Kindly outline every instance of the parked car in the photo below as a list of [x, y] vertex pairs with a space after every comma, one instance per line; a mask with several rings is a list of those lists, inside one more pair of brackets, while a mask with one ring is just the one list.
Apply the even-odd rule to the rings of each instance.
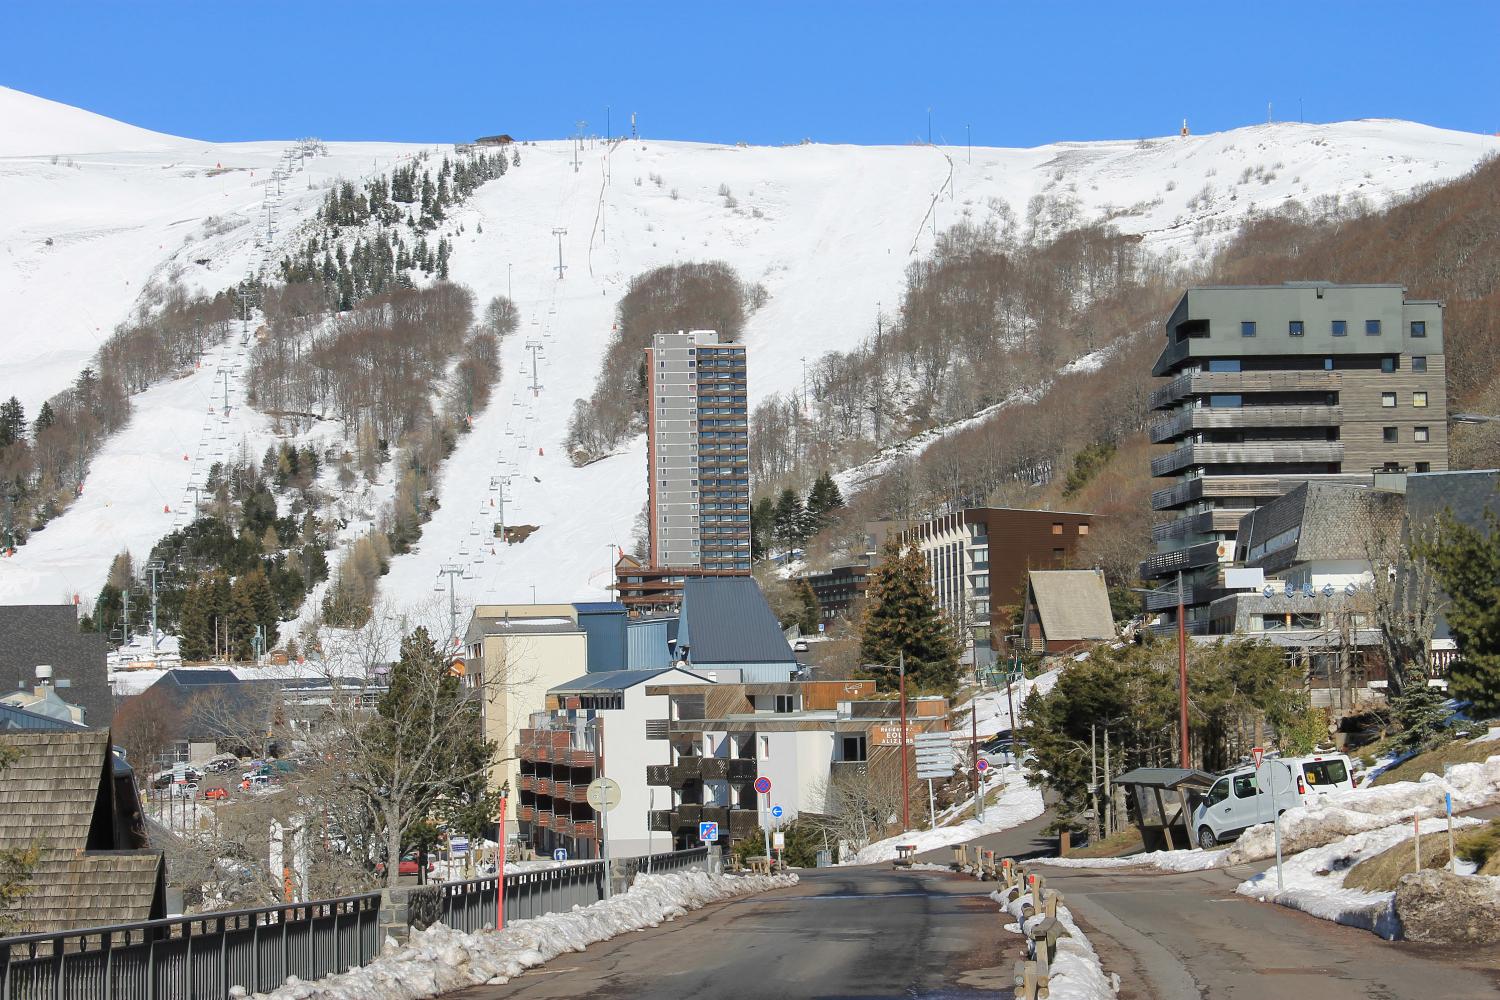
[[185, 798], [190, 799], [196, 797], [200, 788], [196, 782], [173, 783], [170, 790], [170, 796], [176, 798]]
[[1198, 846], [1208, 849], [1237, 837], [1250, 827], [1271, 821], [1286, 810], [1306, 803], [1333, 789], [1353, 788], [1349, 758], [1342, 754], [1321, 754], [1307, 757], [1263, 759], [1260, 767], [1244, 766], [1228, 773], [1216, 780], [1193, 814], [1192, 821]]

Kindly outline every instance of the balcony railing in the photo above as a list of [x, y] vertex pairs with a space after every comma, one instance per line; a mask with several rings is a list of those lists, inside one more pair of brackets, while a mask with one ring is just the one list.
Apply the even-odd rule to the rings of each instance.
[[[1177, 588], [1175, 582], [1149, 592], [1145, 595], [1145, 607], [1147, 611], [1159, 611], [1176, 607], [1178, 602]], [[1192, 586], [1184, 585], [1182, 595], [1183, 605], [1190, 605], [1194, 603], [1194, 596], [1195, 592]]]
[[1289, 372], [1195, 372], [1182, 375], [1152, 392], [1149, 400], [1151, 409], [1164, 409], [1189, 396], [1266, 391], [1335, 391], [1340, 385], [1340, 373], [1332, 371], [1293, 371]]
[[1140, 571], [1143, 579], [1154, 579], [1176, 571], [1211, 565], [1220, 561], [1221, 546], [1227, 546], [1232, 550], [1233, 542], [1206, 542], [1172, 551], [1153, 554], [1141, 563]]
[[1166, 443], [1192, 430], [1321, 426], [1339, 426], [1342, 421], [1342, 408], [1338, 406], [1246, 406], [1235, 408], [1190, 407], [1181, 410], [1151, 424], [1150, 436], [1152, 443]]
[[1342, 462], [1344, 454], [1342, 443], [1333, 441], [1297, 441], [1285, 442], [1214, 444], [1191, 444], [1180, 447], [1167, 454], [1151, 459], [1152, 476], [1167, 476], [1188, 467], [1203, 465], [1267, 463], [1317, 463], [1321, 464]]
[[1248, 508], [1224, 508], [1192, 514], [1154, 525], [1152, 529], [1152, 540], [1158, 542], [1223, 531], [1237, 531], [1240, 520], [1248, 512]]

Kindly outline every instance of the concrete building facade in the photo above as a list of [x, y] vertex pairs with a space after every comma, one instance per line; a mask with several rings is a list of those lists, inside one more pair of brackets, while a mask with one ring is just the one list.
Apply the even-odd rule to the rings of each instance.
[[711, 570], [750, 571], [750, 500], [746, 358], [744, 345], [723, 343], [713, 330], [657, 334], [646, 352], [649, 564], [654, 567], [698, 567]]
[[1338, 285], [1321, 282], [1294, 282], [1275, 286], [1206, 287], [1187, 289], [1165, 324], [1166, 345], [1152, 372], [1168, 382], [1151, 393], [1150, 406], [1160, 414], [1150, 428], [1151, 440], [1168, 448], [1152, 460], [1152, 474], [1165, 482], [1152, 496], [1152, 509], [1173, 514], [1152, 530], [1157, 551], [1141, 565], [1141, 577], [1160, 586], [1147, 600], [1147, 611], [1163, 613], [1162, 627], [1175, 627], [1177, 577], [1181, 572], [1187, 631], [1201, 635], [1209, 630], [1211, 602], [1223, 593], [1222, 568], [1234, 560], [1236, 533], [1242, 516], [1309, 480], [1368, 481], [1372, 471], [1438, 472], [1447, 468], [1447, 409], [1441, 304], [1407, 299], [1401, 285]]

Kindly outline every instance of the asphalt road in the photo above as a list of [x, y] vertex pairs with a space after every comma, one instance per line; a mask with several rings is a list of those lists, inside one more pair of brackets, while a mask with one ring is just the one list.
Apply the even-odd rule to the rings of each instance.
[[797, 887], [711, 905], [654, 929], [628, 934], [557, 959], [504, 985], [479, 987], [450, 995], [450, 1000], [595, 997], [670, 1000], [745, 1000], [752, 998], [905, 998], [909, 1000], [1011, 997], [1010, 968], [1020, 952], [1020, 938], [1002, 931], [998, 907], [987, 895], [995, 886], [942, 871], [894, 872], [888, 867], [805, 871]]

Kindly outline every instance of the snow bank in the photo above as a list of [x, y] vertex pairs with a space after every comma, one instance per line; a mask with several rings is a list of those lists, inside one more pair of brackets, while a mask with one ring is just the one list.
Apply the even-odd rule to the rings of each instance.
[[[312, 983], [289, 979], [285, 986], [257, 997], [266, 1000], [417, 1000], [473, 985], [502, 983], [563, 953], [575, 952], [623, 933], [653, 927], [715, 901], [797, 884], [796, 875], [734, 876], [689, 872], [666, 875], [639, 875], [627, 892], [584, 908], [513, 923], [500, 932], [483, 931], [465, 935], [439, 924], [413, 934], [407, 945], [399, 946], [388, 940], [386, 953], [370, 965]], [[249, 995], [238, 986], [230, 996]]]
[[[1067, 931], [1067, 935], [1058, 939], [1056, 955], [1050, 970], [1048, 1000], [1114, 1000], [1119, 986], [1118, 975], [1105, 973], [1098, 957], [1087, 938], [1077, 926], [1067, 908], [1060, 904], [1057, 909], [1057, 919]], [[1005, 927], [1012, 932], [1023, 933], [1033, 924], [1044, 918], [1039, 913], [1022, 922], [1022, 903], [1030, 898], [1030, 894], [1021, 894], [1014, 902], [1007, 902], [998, 891], [989, 895], [1018, 921]]]
[[1040, 859], [1033, 863], [1057, 867], [1088, 869], [1106, 869], [1147, 866], [1168, 872], [1186, 872], [1199, 871], [1225, 866], [1228, 849], [1206, 850], [1196, 848], [1189, 850], [1147, 852], [1128, 856], [1108, 858], [1054, 858]]
[[[1357, 863], [1376, 856], [1413, 836], [1413, 826], [1407, 822], [1343, 838], [1327, 845], [1308, 850], [1283, 862], [1283, 889], [1277, 891], [1275, 866], [1250, 878], [1236, 888], [1240, 894], [1294, 908], [1320, 918], [1371, 931], [1391, 941], [1399, 936], [1400, 926], [1393, 909], [1394, 891], [1370, 892], [1343, 886], [1347, 874]], [[1421, 821], [1421, 833], [1426, 834], [1443, 832], [1447, 820], [1434, 818]], [[1457, 817], [1455, 827], [1475, 825], [1480, 821]]]
[[986, 802], [984, 821], [970, 819], [952, 826], [941, 826], [932, 830], [910, 831], [872, 843], [861, 849], [847, 864], [871, 864], [894, 860], [897, 856], [897, 845], [915, 845], [918, 854], [966, 842], [982, 836], [998, 833], [1040, 816], [1046, 810], [1040, 791], [1027, 784], [1021, 771], [1014, 767], [998, 769], [1002, 774], [1001, 789], [998, 796]]
[[[1010, 705], [1013, 701], [1016, 714], [1020, 714], [1026, 699], [1033, 693], [1045, 694], [1051, 691], [1060, 676], [1061, 668], [1040, 673], [1036, 678], [1022, 680], [1013, 685], [1009, 703], [1004, 689], [982, 693], [971, 700], [956, 707], [953, 712], [960, 715], [971, 710], [977, 711], [977, 735], [981, 740], [1015, 728], [1014, 720], [1010, 718]], [[970, 728], [960, 726], [959, 737]]]
[[[1428, 773], [1420, 781], [1336, 791], [1325, 794], [1313, 803], [1289, 809], [1281, 818], [1282, 854], [1298, 853], [1333, 843], [1338, 839], [1387, 827], [1400, 818], [1410, 819], [1414, 812], [1425, 819], [1443, 814], [1445, 794], [1452, 794], [1454, 812], [1463, 812], [1500, 802], [1500, 756], [1492, 756], [1483, 762], [1454, 765], [1442, 778]], [[1268, 823], [1249, 828], [1228, 851], [1228, 863], [1237, 864], [1272, 857], [1275, 851], [1273, 825]]]

